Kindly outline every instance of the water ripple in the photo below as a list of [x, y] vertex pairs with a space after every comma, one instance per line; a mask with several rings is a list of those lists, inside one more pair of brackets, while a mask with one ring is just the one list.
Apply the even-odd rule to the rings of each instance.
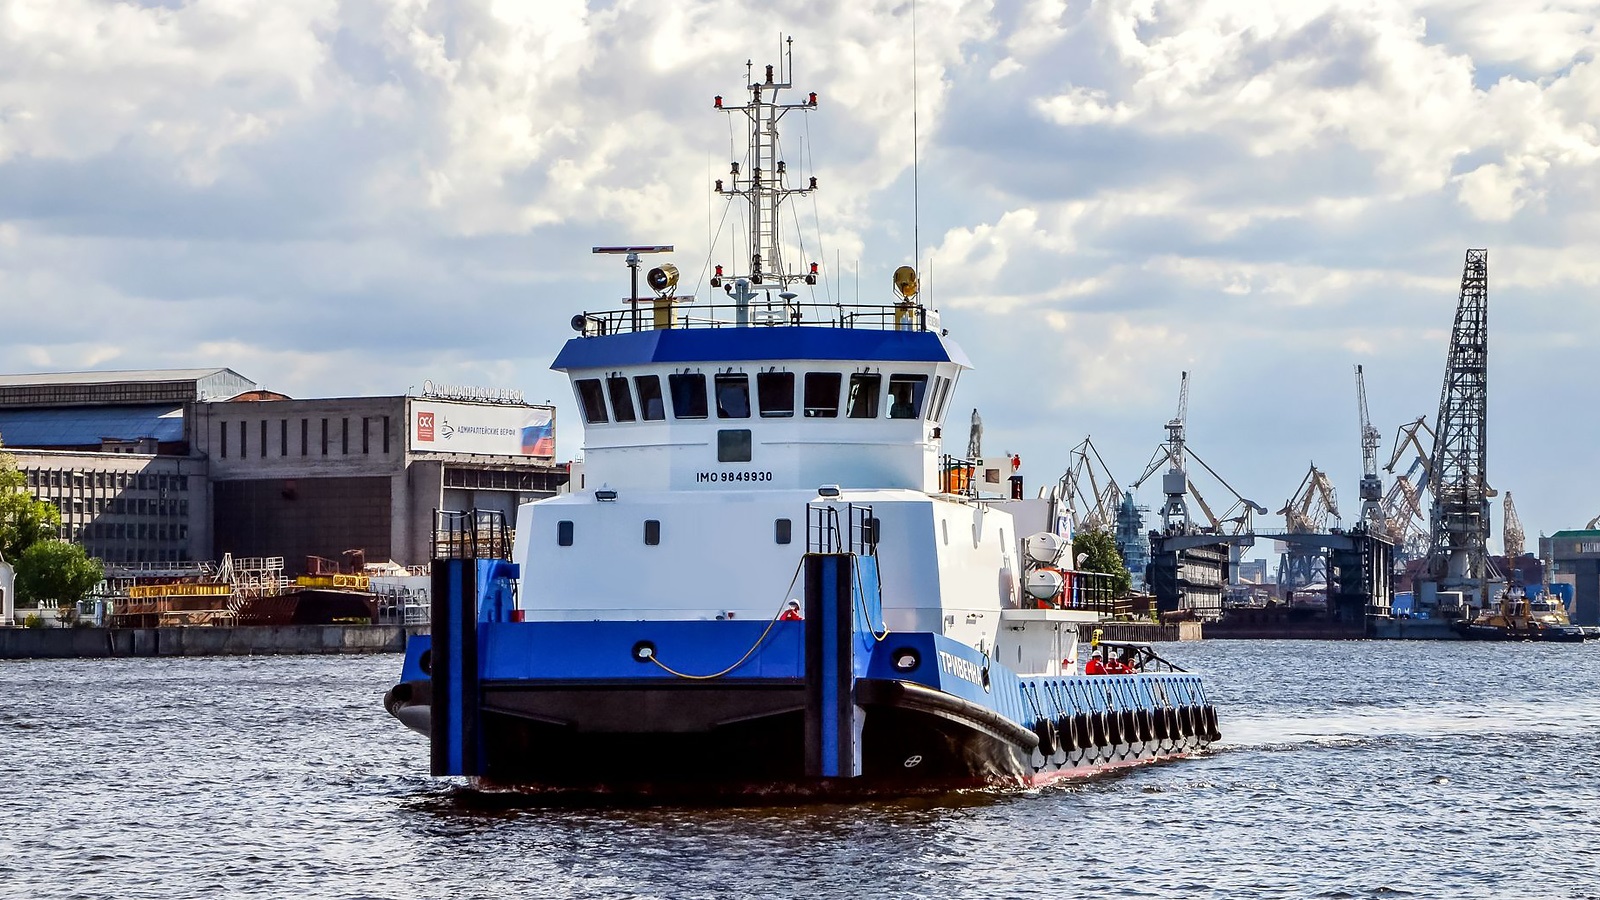
[[0, 664], [0, 747], [7, 759], [0, 801], [0, 898], [502, 898], [948, 897], [1285, 898], [1506, 897], [1536, 885], [1541, 898], [1600, 898], [1591, 876], [1600, 821], [1600, 648], [1386, 643], [1210, 642], [1171, 648], [1171, 656], [1213, 676], [1226, 742], [1200, 758], [1037, 791], [973, 792], [852, 804], [766, 802], [745, 807], [572, 805], [512, 792], [483, 792], [428, 777], [425, 742], [384, 716], [378, 699], [398, 667], [397, 657], [33, 661]]

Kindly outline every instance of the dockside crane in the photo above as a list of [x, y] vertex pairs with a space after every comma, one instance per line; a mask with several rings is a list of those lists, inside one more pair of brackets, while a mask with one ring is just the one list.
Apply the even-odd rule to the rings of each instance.
[[[1168, 437], [1166, 453], [1171, 466], [1163, 477], [1163, 488], [1165, 499], [1161, 512], [1164, 526], [1170, 531], [1174, 527], [1187, 530], [1191, 525], [1188, 508], [1184, 498], [1188, 492], [1188, 482], [1185, 464], [1185, 424], [1189, 394], [1189, 373], [1185, 370], [1181, 375], [1179, 403], [1175, 417], [1167, 422]], [[1143, 481], [1151, 473], [1147, 471], [1135, 485]]]
[[1428, 474], [1432, 464], [1431, 449], [1434, 442], [1434, 433], [1423, 415], [1398, 429], [1392, 454], [1384, 470], [1393, 474], [1407, 448], [1414, 452], [1409, 466], [1404, 473], [1398, 474], [1383, 498], [1383, 511], [1389, 539], [1395, 545], [1395, 560], [1400, 564], [1426, 556], [1429, 538], [1427, 510], [1422, 501], [1422, 494], [1428, 485]]
[[1088, 436], [1071, 451], [1071, 465], [1059, 482], [1059, 493], [1070, 509], [1075, 531], [1115, 530], [1123, 498], [1123, 489], [1116, 480]]
[[1491, 494], [1486, 479], [1487, 382], [1487, 249], [1467, 250], [1435, 430], [1435, 441], [1428, 478], [1432, 497], [1427, 575], [1418, 585], [1420, 606], [1453, 607], [1444, 597], [1458, 592], [1464, 606], [1482, 608], [1488, 605], [1490, 583], [1494, 575], [1485, 550], [1490, 531], [1488, 501]]
[[1525, 534], [1514, 504], [1511, 491], [1507, 490], [1503, 499], [1502, 520], [1503, 544], [1504, 554], [1508, 560], [1508, 566], [1513, 565], [1512, 561], [1525, 553]]
[[[1330, 517], [1337, 523], [1340, 517], [1335, 490], [1330, 480], [1313, 462], [1299, 487], [1279, 512], [1285, 519], [1287, 532], [1299, 534], [1317, 534], [1326, 531]], [[1327, 578], [1326, 560], [1321, 550], [1296, 543], [1290, 546], [1280, 559], [1278, 583], [1286, 590], [1294, 590], [1318, 582], [1326, 584]]]
[[1359, 494], [1361, 501], [1360, 520], [1371, 533], [1387, 537], [1389, 530], [1383, 506], [1383, 485], [1377, 473], [1377, 452], [1381, 439], [1381, 434], [1370, 422], [1364, 380], [1363, 366], [1357, 364], [1355, 368], [1360, 426], [1360, 442], [1362, 451], [1363, 473], [1359, 486]]

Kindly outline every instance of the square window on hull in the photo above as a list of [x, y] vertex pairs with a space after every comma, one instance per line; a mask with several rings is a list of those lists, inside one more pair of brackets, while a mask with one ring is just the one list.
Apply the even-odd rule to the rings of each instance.
[[752, 432], [748, 429], [724, 429], [718, 431], [718, 462], [749, 462], [752, 458]]

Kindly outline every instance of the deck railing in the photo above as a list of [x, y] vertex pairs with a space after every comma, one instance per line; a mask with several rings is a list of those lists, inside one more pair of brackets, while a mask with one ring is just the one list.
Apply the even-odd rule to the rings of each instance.
[[891, 331], [939, 331], [939, 312], [913, 303], [886, 305], [808, 303], [778, 300], [753, 302], [743, 307], [735, 303], [694, 304], [668, 298], [640, 298], [638, 312], [631, 308], [581, 313], [573, 318], [573, 328], [587, 338], [631, 332], [681, 328], [701, 329], [758, 326], [809, 326]]

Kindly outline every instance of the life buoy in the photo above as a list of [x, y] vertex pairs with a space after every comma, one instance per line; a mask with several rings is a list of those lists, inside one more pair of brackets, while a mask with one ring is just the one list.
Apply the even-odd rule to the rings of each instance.
[[1057, 745], [1057, 734], [1054, 721], [1046, 717], [1041, 717], [1035, 721], [1034, 730], [1039, 739], [1038, 751], [1047, 758], [1054, 755]]

